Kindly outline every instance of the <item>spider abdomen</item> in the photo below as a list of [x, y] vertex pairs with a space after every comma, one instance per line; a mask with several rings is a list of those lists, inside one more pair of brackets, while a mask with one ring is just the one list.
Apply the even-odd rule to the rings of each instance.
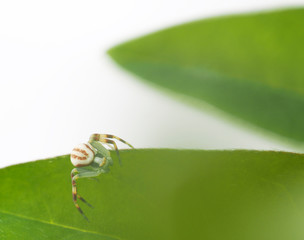
[[82, 143], [84, 144], [80, 144], [73, 149], [70, 156], [72, 164], [76, 167], [80, 167], [90, 165], [93, 161], [95, 157], [95, 152], [94, 154], [93, 147], [88, 143]]

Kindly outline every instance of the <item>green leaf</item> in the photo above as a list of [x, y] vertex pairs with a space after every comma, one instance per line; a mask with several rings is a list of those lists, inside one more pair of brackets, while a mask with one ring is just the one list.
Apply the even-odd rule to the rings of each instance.
[[304, 141], [304, 77], [304, 26], [304, 9], [296, 9], [231, 16], [220, 17], [193, 22], [163, 30], [125, 43], [110, 49], [108, 53], [114, 60], [126, 69], [156, 85], [180, 94], [210, 103], [218, 108], [251, 124], [288, 138], [298, 141]]
[[79, 193], [96, 208], [92, 209], [80, 202], [81, 207], [91, 222], [87, 222], [75, 208], [72, 200], [70, 174], [72, 167], [69, 156], [65, 156], [8, 167], [0, 170], [0, 239], [8, 240], [21, 239], [100, 239], [104, 240], [115, 239], [133, 240], [140, 239], [175, 239], [252, 240], [260, 239], [275, 240], [302, 240], [304, 236], [303, 222], [304, 218], [304, 155], [280, 152], [233, 151], [171, 150], [146, 149], [146, 150], [121, 151], [123, 166], [119, 166], [116, 156], [112, 153], [115, 163], [110, 172], [98, 177], [99, 182], [89, 179], [79, 179], [78, 183]]

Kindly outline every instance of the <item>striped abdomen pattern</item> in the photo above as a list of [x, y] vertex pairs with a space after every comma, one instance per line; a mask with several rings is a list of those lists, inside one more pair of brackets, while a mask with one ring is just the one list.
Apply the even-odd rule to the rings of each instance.
[[71, 154], [70, 156], [72, 164], [76, 167], [86, 166], [91, 164], [93, 162], [95, 155], [93, 148], [89, 143], [82, 143], [84, 144], [80, 144], [73, 149]]

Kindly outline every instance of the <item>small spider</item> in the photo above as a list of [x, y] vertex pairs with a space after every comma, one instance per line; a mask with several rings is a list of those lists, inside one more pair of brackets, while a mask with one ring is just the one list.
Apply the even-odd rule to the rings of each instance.
[[72, 164], [76, 167], [72, 170], [71, 174], [72, 182], [72, 190], [73, 200], [76, 207], [86, 220], [88, 221], [88, 219], [79, 206], [77, 202], [77, 198], [78, 198], [90, 207], [93, 207], [89, 203], [78, 194], [77, 195], [76, 180], [82, 178], [95, 177], [103, 173], [109, 172], [109, 166], [113, 165], [113, 161], [110, 155], [109, 150], [104, 147], [103, 144], [107, 145], [113, 149], [112, 144], [115, 149], [119, 159], [119, 163], [121, 164], [119, 153], [116, 143], [112, 139], [116, 139], [124, 143], [133, 148], [133, 146], [122, 139], [113, 135], [105, 134], [92, 134], [89, 139], [88, 143], [79, 144], [78, 146], [73, 149], [71, 155], [70, 154]]

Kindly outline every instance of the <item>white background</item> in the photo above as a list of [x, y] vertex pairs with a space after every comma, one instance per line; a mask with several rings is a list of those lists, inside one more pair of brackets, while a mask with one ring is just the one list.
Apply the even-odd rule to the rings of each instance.
[[265, 135], [253, 128], [240, 127], [207, 104], [204, 111], [199, 110], [146, 85], [131, 75], [123, 71], [105, 54], [106, 50], [117, 44], [153, 31], [188, 21], [225, 14], [303, 5], [304, 0], [249, 0], [245, 1], [237, 0], [230, 1], [210, 0], [203, 1], [187, 0], [183, 1], [171, 0], [138, 1], [133, 0], [89, 1], [62, 0], [44, 1], [37, 0], [17, 1], [0, 1], [0, 142], [1, 150], [0, 167], [22, 162], [66, 154], [78, 143], [87, 141], [91, 133], [112, 133], [124, 138], [138, 148], [149, 147], [219, 149], [228, 149], [245, 148], [252, 149], [297, 150], [292, 146], [274, 139], [269, 135]]

